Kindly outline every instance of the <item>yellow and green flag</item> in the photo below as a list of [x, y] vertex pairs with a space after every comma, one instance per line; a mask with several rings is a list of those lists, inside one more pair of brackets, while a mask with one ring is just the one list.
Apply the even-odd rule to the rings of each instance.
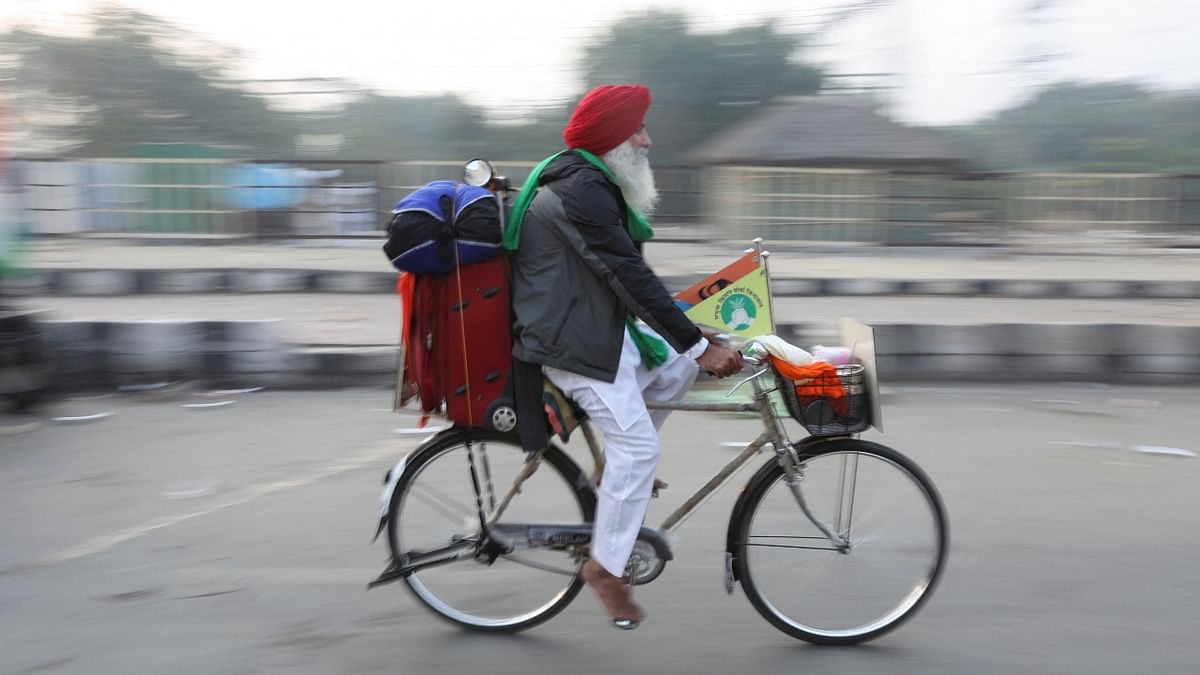
[[[698, 303], [685, 310], [685, 314], [694, 322], [744, 337], [753, 337], [773, 333], [768, 281], [765, 268], [756, 265], [749, 272], [730, 282], [726, 282]], [[740, 260], [712, 276], [717, 277], [739, 264]]]

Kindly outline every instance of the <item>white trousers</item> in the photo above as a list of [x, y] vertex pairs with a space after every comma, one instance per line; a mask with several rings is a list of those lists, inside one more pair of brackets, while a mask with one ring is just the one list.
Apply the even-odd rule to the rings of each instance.
[[[657, 432], [671, 411], [663, 410], [647, 411], [646, 401], [665, 401], [675, 399], [691, 387], [698, 373], [698, 363], [671, 350], [667, 363], [650, 370], [643, 367], [636, 347], [626, 330], [617, 376], [611, 383], [548, 367], [543, 368], [546, 376], [569, 397], [576, 401], [604, 436], [605, 467], [600, 486], [590, 556], [613, 575], [622, 576], [646, 513], [651, 495], [660, 449]], [[641, 330], [654, 334], [643, 326]]]

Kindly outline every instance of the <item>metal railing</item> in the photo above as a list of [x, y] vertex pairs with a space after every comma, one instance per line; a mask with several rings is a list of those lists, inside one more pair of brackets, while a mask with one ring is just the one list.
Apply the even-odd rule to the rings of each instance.
[[12, 162], [24, 212], [34, 234], [62, 235], [95, 233], [248, 237], [333, 236], [374, 233], [380, 230], [380, 212], [391, 208], [381, 206], [380, 179], [382, 162], [280, 161], [235, 161], [220, 159], [93, 159], [78, 161], [50, 159], [19, 159]]
[[[975, 245], [1043, 247], [1065, 250], [1094, 245], [1180, 246], [1200, 243], [1200, 176], [1153, 174], [942, 174], [879, 170], [722, 166], [718, 167], [656, 166], [661, 202], [655, 221], [669, 239], [744, 239], [761, 236], [772, 241], [825, 242], [885, 245]], [[381, 237], [393, 205], [409, 192], [431, 180], [458, 178], [461, 161], [358, 161], [183, 159], [96, 159], [78, 160], [23, 158], [9, 163], [23, 218], [35, 235], [74, 235], [94, 233], [252, 238]], [[498, 170], [520, 185], [535, 164], [531, 162], [495, 162]]]
[[709, 193], [708, 212], [736, 237], [761, 236], [770, 240], [822, 241], [890, 245], [983, 245], [1074, 250], [1098, 245], [1181, 246], [1200, 245], [1200, 177], [1159, 174], [1125, 174], [989, 173], [937, 174], [917, 172], [763, 167], [721, 167], [709, 170], [708, 180], [722, 187]]

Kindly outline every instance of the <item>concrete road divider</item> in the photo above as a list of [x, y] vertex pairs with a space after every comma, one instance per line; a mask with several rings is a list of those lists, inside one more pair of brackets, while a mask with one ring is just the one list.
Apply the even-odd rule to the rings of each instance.
[[[393, 293], [397, 275], [389, 271], [310, 270], [304, 269], [87, 269], [53, 268], [40, 270], [28, 276], [5, 280], [0, 289], [19, 295], [57, 295], [91, 297], [154, 294], [283, 293]], [[914, 279], [876, 278], [806, 278], [777, 273], [772, 278], [773, 295], [779, 297], [832, 296], [911, 296], [1105, 299], [1110, 298], [1152, 298], [1179, 299], [1200, 298], [1200, 282], [1187, 280], [1176, 281], [977, 278]], [[695, 276], [663, 276], [664, 284], [672, 291], [682, 290], [696, 281]]]
[[[55, 389], [89, 389], [174, 380], [195, 380], [221, 385], [309, 388], [387, 385], [393, 383], [397, 350], [395, 346], [325, 347], [290, 344], [284, 338], [283, 321], [129, 321], [125, 322], [43, 321], [38, 324], [47, 344]], [[1085, 381], [1116, 383], [1182, 384], [1200, 382], [1200, 327], [1128, 324], [950, 324], [875, 324], [880, 376], [885, 382], [1028, 382]], [[779, 326], [779, 334], [796, 345], [832, 344], [833, 329], [823, 324], [787, 324]]]

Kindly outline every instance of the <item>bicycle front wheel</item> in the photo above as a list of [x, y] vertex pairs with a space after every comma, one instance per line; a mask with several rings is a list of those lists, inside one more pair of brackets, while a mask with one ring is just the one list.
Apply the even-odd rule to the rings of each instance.
[[932, 482], [916, 464], [899, 453], [879, 444], [847, 438], [817, 443], [801, 456], [802, 464], [794, 486], [779, 463], [768, 464], [750, 481], [739, 522], [733, 525], [737, 572], [750, 602], [772, 625], [795, 637], [817, 644], [854, 644], [873, 639], [893, 630], [913, 615], [931, 594], [945, 566], [949, 535], [944, 506]]
[[[461, 559], [419, 569], [401, 579], [418, 600], [446, 620], [477, 631], [514, 632], [542, 623], [564, 609], [580, 591], [579, 561], [570, 551], [549, 549], [523, 549], [490, 560], [476, 550], [483, 540], [477, 498], [482, 501], [484, 512], [491, 512], [526, 466], [526, 455], [513, 437], [479, 430], [452, 433], [413, 456], [393, 495], [388, 526], [389, 542], [395, 559], [435, 550], [458, 549]], [[504, 511], [498, 523], [579, 524], [593, 520], [595, 499], [578, 466], [560, 450], [553, 446], [542, 455], [537, 469]]]

